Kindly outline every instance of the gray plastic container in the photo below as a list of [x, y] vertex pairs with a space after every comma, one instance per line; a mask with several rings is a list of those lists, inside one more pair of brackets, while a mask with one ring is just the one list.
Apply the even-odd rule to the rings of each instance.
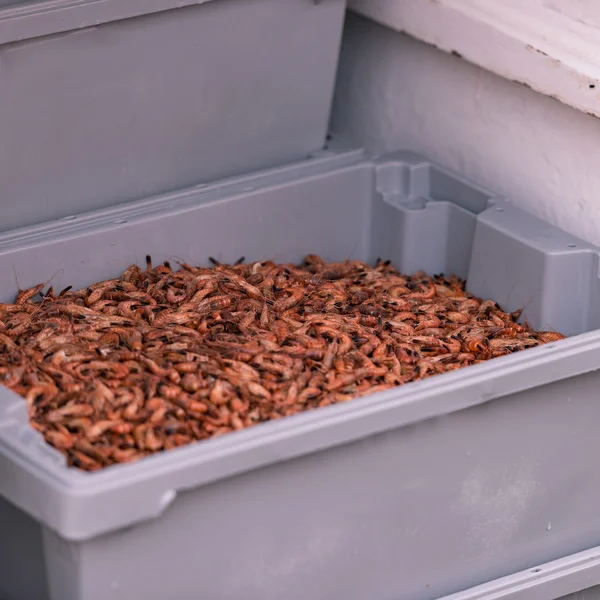
[[407, 152], [371, 159], [361, 151], [338, 149], [289, 166], [9, 232], [0, 235], [0, 300], [12, 300], [16, 292], [15, 271], [22, 288], [52, 278], [55, 288], [86, 285], [118, 274], [132, 262], [144, 263], [144, 256], [206, 264], [208, 255], [230, 262], [243, 255], [249, 260], [299, 261], [309, 251], [329, 259], [389, 257], [401, 271], [454, 272], [468, 279], [468, 289], [512, 311], [522, 307], [533, 326], [560, 330], [571, 338], [346, 403], [287, 418], [93, 474], [65, 468], [63, 459], [28, 426], [25, 402], [4, 388], [0, 394], [0, 596], [4, 600], [166, 600], [282, 600], [430, 600], [594, 546], [600, 541], [600, 470], [589, 467], [600, 453], [600, 372], [599, 249], [536, 219], [495, 195]]
[[13, 199], [3, 203], [0, 231], [100, 208], [203, 182], [299, 160], [325, 144], [346, 3], [342, 0], [48, 0], [35, 2], [0, 0], [0, 197]]

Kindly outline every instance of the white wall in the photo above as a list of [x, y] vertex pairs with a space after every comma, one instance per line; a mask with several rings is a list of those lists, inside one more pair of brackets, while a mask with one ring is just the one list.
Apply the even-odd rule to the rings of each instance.
[[402, 148], [412, 149], [506, 196], [538, 216], [596, 244], [600, 244], [600, 119], [583, 113], [516, 83], [501, 78], [425, 44], [354, 15], [348, 15], [332, 119], [333, 130], [352, 134], [368, 148], [377, 152]]

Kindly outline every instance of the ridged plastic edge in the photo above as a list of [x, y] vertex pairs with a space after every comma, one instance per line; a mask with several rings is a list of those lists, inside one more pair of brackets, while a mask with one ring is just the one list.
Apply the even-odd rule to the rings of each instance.
[[594, 586], [600, 585], [600, 546], [595, 548], [540, 565], [463, 591], [442, 597], [438, 600], [533, 600], [557, 598], [584, 591]]

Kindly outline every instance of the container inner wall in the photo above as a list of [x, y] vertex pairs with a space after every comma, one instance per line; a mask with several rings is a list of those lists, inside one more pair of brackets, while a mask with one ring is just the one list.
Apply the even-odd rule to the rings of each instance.
[[600, 328], [600, 288], [598, 249], [529, 215], [500, 200], [490, 209], [479, 215], [473, 241], [472, 258], [468, 273], [468, 289], [477, 295], [493, 299], [508, 311], [524, 309], [524, 316], [535, 328], [556, 330], [565, 335], [573, 335]]
[[[45, 549], [43, 541], [43, 527], [34, 519], [0, 496], [0, 599], [5, 600], [50, 600], [46, 571], [46, 562]], [[0, 478], [5, 475], [0, 471]]]
[[468, 280], [468, 289], [483, 298], [496, 300], [507, 311], [523, 309], [525, 317], [537, 328], [551, 328], [570, 336], [600, 327], [600, 285], [597, 249], [542, 222], [493, 195], [408, 154], [398, 153], [374, 165], [369, 161], [289, 179], [270, 185], [259, 182], [240, 183], [233, 194], [190, 190], [138, 203], [117, 213], [110, 209], [0, 234], [0, 301], [13, 301], [18, 289], [46, 281], [59, 290], [69, 285], [78, 288], [119, 275], [131, 262], [143, 265], [148, 253], [156, 264], [163, 261], [208, 264], [209, 255], [227, 263], [244, 256], [249, 261], [299, 262], [306, 253], [317, 253], [327, 260], [359, 259], [373, 262], [378, 257], [391, 260], [401, 272], [454, 273]]
[[148, 214], [138, 212], [134, 216], [100, 217], [91, 225], [65, 221], [47, 229], [33, 230], [21, 236], [0, 236], [0, 277], [1, 301], [13, 301], [17, 292], [16, 278], [22, 289], [46, 280], [58, 290], [70, 285], [77, 289], [101, 280], [118, 276], [131, 263], [145, 265], [145, 255], [151, 255], [155, 265], [167, 259], [175, 266], [177, 262], [207, 265], [209, 255], [223, 262], [232, 262], [244, 255], [248, 261], [269, 260], [280, 262], [299, 262], [308, 253], [316, 253], [328, 260], [351, 258], [368, 259], [370, 245], [373, 186], [373, 170], [368, 164], [266, 188], [249, 186], [243, 191], [231, 197], [204, 200], [201, 190], [182, 208], [171, 208], [171, 199]]

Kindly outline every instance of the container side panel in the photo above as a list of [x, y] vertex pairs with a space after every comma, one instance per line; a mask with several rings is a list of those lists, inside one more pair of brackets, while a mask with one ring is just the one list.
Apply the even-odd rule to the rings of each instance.
[[[46, 567], [41, 525], [3, 498], [0, 498], [0, 599], [5, 600], [49, 600], [45, 569]], [[0, 472], [0, 477], [4, 477], [4, 473]]]
[[600, 254], [595, 257], [594, 264], [595, 267], [590, 275], [590, 279], [592, 279], [590, 299], [589, 310], [589, 314], [587, 319], [586, 330], [589, 331], [600, 329]]
[[345, 6], [344, 0], [330, 0], [318, 4], [304, 0], [220, 0], [0, 46], [0, 196], [4, 199], [0, 230], [42, 222], [210, 180], [297, 160], [324, 145]]
[[494, 200], [497, 195], [470, 181], [433, 164], [422, 156], [406, 151], [396, 151], [376, 159], [376, 190], [386, 197], [404, 198], [404, 203], [413, 199], [424, 199], [440, 202], [449, 202], [473, 214], [478, 214], [488, 208]]
[[467, 283], [467, 289], [475, 295], [494, 300], [505, 310], [510, 312], [523, 309], [525, 318], [536, 328], [544, 318], [543, 309], [543, 296], [544, 284], [543, 275], [545, 268], [545, 254], [538, 249], [532, 248], [503, 231], [499, 231], [488, 223], [478, 222], [476, 226], [472, 254]]
[[[88, 600], [90, 592], [83, 586], [84, 576], [84, 564], [82, 560], [82, 544], [67, 542], [51, 530], [44, 528], [42, 533], [46, 559], [47, 581], [47, 592], [50, 600]], [[116, 598], [113, 594], [114, 590], [110, 582], [103, 584], [106, 600]], [[110, 577], [110, 573], [106, 573], [105, 577]], [[138, 596], [134, 594], [132, 600]]]
[[400, 270], [407, 273], [423, 270], [430, 274], [455, 274], [465, 278], [468, 272], [475, 225], [475, 215], [488, 207], [493, 200], [494, 194], [432, 164], [424, 158], [409, 152], [398, 151], [377, 159], [375, 168], [376, 180], [375, 184], [376, 198], [374, 205], [372, 255], [391, 258]]
[[408, 165], [401, 161], [387, 161], [376, 167], [376, 184], [375, 182], [376, 191], [386, 197], [402, 196], [408, 198], [414, 193], [411, 174], [414, 169], [411, 170]]
[[469, 264], [471, 248], [475, 224], [475, 216], [448, 202], [409, 201], [403, 204], [397, 197], [384, 196], [377, 194], [374, 204], [372, 225], [373, 229], [371, 254], [390, 260], [402, 273], [411, 274], [421, 269], [429, 274], [449, 274], [453, 273], [466, 278]]
[[395, 205], [390, 202], [386, 196], [376, 193], [373, 203], [371, 226], [372, 227], [371, 244], [369, 255], [369, 261], [373, 263], [379, 258], [392, 261], [395, 267], [402, 271], [406, 268], [402, 261], [406, 215], [404, 211], [400, 211]]
[[598, 277], [598, 249], [543, 222], [505, 202], [499, 203], [478, 216], [468, 277], [468, 289], [476, 295], [493, 299], [508, 311], [523, 310], [523, 316], [537, 329], [554, 329], [566, 335], [574, 335], [593, 329], [598, 322], [600, 309], [593, 300], [600, 294], [600, 281]]
[[475, 215], [455, 205], [449, 205], [448, 212], [448, 232], [447, 245], [445, 251], [445, 265], [444, 274], [449, 275], [454, 274], [464, 279], [467, 278], [470, 262], [476, 223], [476, 219]]
[[598, 319], [600, 311], [600, 307], [591, 300], [598, 295], [600, 281], [598, 277], [598, 268], [599, 258], [598, 254], [587, 251], [567, 251], [564, 253], [547, 255], [544, 276], [543, 320], [538, 322], [541, 329], [555, 329], [561, 332], [570, 333], [580, 333], [594, 329], [600, 326]]
[[[600, 406], [596, 399], [600, 373], [591, 373], [455, 413], [358, 440], [351, 444], [260, 469], [179, 495], [160, 518], [82, 543], [77, 566], [82, 600], [129, 600], [133, 597], [158, 600], [177, 594], [178, 600], [194, 600], [200, 596], [218, 600], [287, 600], [344, 598], [348, 600], [377, 599], [432, 600], [599, 544], [600, 540], [600, 476], [579, 458], [595, 454]], [[54, 593], [51, 600], [65, 600]]]
[[428, 170], [429, 180], [429, 196], [432, 200], [451, 202], [472, 213], [477, 214], [487, 209], [492, 196], [490, 192], [473, 184], [456, 175], [451, 174], [440, 168], [435, 166], [430, 166]]
[[381, 198], [375, 205], [373, 222], [374, 226], [373, 241], [381, 258], [390, 260], [402, 273], [411, 274], [422, 269], [430, 274], [444, 272], [448, 234], [448, 205], [429, 205], [425, 203], [412, 207], [390, 204], [389, 199]]

